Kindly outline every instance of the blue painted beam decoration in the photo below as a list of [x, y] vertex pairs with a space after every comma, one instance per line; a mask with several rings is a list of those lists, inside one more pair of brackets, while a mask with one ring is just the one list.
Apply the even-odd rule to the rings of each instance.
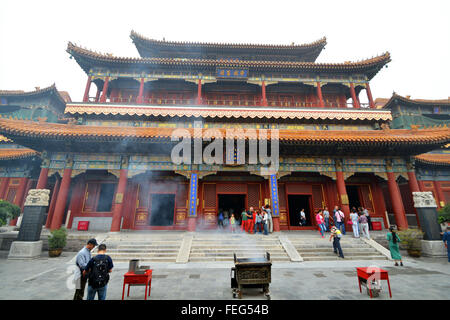
[[248, 76], [248, 70], [244, 69], [238, 69], [218, 68], [216, 77], [219, 78], [237, 78], [235, 79], [247, 78]]
[[279, 207], [278, 194], [277, 179], [276, 174], [274, 174], [270, 176], [270, 184], [272, 203], [272, 215], [275, 217], [279, 217]]
[[190, 190], [189, 197], [190, 195], [189, 202], [189, 217], [196, 217], [197, 201], [198, 181], [198, 177], [197, 173], [193, 173], [191, 174], [190, 185]]

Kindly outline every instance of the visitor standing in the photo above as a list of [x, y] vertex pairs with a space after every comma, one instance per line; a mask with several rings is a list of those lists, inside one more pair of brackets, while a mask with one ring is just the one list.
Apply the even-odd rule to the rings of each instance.
[[398, 266], [398, 261], [400, 261], [400, 265], [403, 266], [402, 259], [402, 257], [399, 250], [399, 243], [401, 240], [397, 234], [395, 226], [391, 226], [389, 229], [390, 231], [391, 232], [387, 234], [387, 239], [389, 242], [389, 247], [392, 259], [395, 261], [395, 266]]
[[257, 211], [255, 211], [255, 218], [254, 233], [256, 234], [258, 229], [259, 229], [259, 233], [262, 233], [261, 226], [262, 228], [262, 218], [261, 214]]
[[222, 211], [219, 212], [218, 221], [218, 227], [223, 229], [223, 225], [224, 215]]
[[316, 221], [319, 228], [320, 233], [323, 239], [326, 231], [326, 228], [324, 223], [324, 219], [322, 215], [322, 210], [319, 210], [316, 215]]
[[84, 271], [88, 263], [91, 259], [91, 252], [98, 244], [96, 239], [90, 239], [85, 247], [79, 251], [76, 257], [75, 262], [76, 266], [74, 278], [75, 284], [75, 288], [76, 288], [73, 300], [83, 300], [85, 288], [87, 280], [87, 277], [83, 275], [83, 271]]
[[264, 235], [268, 235], [268, 228], [269, 220], [269, 216], [268, 212], [264, 210], [263, 212], [262, 210], [262, 222], [264, 233]]
[[231, 217], [229, 222], [231, 227], [231, 232], [234, 233], [235, 233], [236, 229], [236, 220], [233, 213], [232, 215], [231, 213]]
[[305, 226], [306, 224], [306, 216], [303, 208], [300, 213], [300, 224], [301, 226]]
[[345, 226], [344, 222], [345, 216], [344, 214], [338, 206], [336, 206], [335, 209], [334, 219], [335, 221], [335, 226], [340, 230], [341, 230], [342, 234], [345, 235]]
[[87, 300], [94, 300], [96, 293], [98, 296], [98, 300], [106, 300], [107, 286], [110, 278], [109, 275], [113, 268], [113, 264], [112, 260], [106, 253], [106, 244], [100, 244], [98, 248], [98, 254], [88, 262], [84, 274], [88, 274], [89, 279], [88, 282], [88, 293]]
[[344, 258], [343, 252], [340, 244], [340, 240], [342, 236], [342, 234], [334, 225], [331, 229], [331, 233], [329, 241], [333, 240], [333, 249], [334, 253], [339, 255], [339, 257]]
[[248, 212], [248, 227], [247, 231], [248, 233], [252, 233], [254, 228], [256, 215], [254, 211], [253, 207], [250, 207], [250, 210]]
[[358, 221], [359, 217], [357, 211], [356, 213], [356, 208], [353, 208], [351, 213], [350, 214], [350, 219], [348, 220], [352, 226], [353, 234], [355, 238], [359, 238], [360, 237], [359, 230]]
[[447, 248], [448, 262], [450, 262], [450, 245], [449, 247], [450, 239], [450, 229], [447, 225], [446, 231], [443, 235], [443, 241], [446, 248]]
[[326, 232], [329, 232], [330, 230], [330, 215], [327, 207], [325, 207], [325, 209], [323, 211], [324, 223], [326, 228]]
[[369, 230], [368, 218], [367, 217], [365, 214], [362, 214], [359, 218], [359, 223], [361, 227], [362, 233], [360, 234], [364, 234], [364, 236], [368, 239], [370, 239]]
[[241, 231], [247, 231], [247, 225], [248, 219], [247, 212], [244, 208], [241, 214]]
[[267, 212], [268, 216], [268, 232], [271, 233], [273, 232], [273, 220], [272, 218], [270, 206], [267, 204], [261, 209], [265, 212]]

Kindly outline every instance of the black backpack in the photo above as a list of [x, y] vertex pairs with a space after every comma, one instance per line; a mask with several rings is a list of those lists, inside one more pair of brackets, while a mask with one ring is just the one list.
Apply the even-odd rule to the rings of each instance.
[[108, 283], [109, 279], [108, 260], [108, 256], [105, 255], [101, 257], [97, 256], [93, 258], [93, 266], [91, 271], [89, 275], [89, 284], [94, 288], [99, 288], [103, 287]]

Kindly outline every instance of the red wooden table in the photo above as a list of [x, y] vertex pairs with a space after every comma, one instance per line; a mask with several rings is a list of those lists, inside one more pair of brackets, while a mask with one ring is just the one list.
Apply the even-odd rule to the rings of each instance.
[[385, 270], [380, 268], [374, 267], [359, 267], [355, 269], [357, 269], [357, 273], [358, 281], [360, 292], [362, 292], [361, 287], [361, 279], [365, 279], [369, 290], [370, 296], [372, 298], [371, 284], [372, 280], [387, 280], [389, 292], [390, 297], [392, 298], [391, 290], [390, 285], [388, 273], [389, 272]]
[[[151, 292], [151, 291], [152, 269], [147, 269], [144, 274], [136, 274], [132, 272], [127, 272], [124, 276], [123, 289], [122, 296], [122, 300], [124, 300], [124, 296], [125, 288], [126, 284], [128, 284], [128, 288], [127, 297], [129, 296], [130, 288], [130, 286], [135, 285], [145, 285], [145, 300], [147, 300], [147, 296], [150, 296]], [[147, 291], [148, 288], [148, 293]]]

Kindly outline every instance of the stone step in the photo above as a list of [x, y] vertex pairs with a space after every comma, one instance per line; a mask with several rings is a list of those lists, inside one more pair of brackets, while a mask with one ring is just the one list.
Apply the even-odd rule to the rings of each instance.
[[[232, 257], [193, 257], [188, 260], [191, 262], [205, 262], [224, 261], [234, 261], [234, 258]], [[272, 261], [290, 261], [289, 257], [280, 257], [278, 258], [271, 258]]]
[[[353, 252], [343, 251], [345, 257], [346, 256], [375, 256], [386, 257], [383, 255], [372, 252]], [[313, 257], [318, 256], [316, 257], [330, 255], [334, 254], [332, 250], [330, 251], [332, 252], [314, 252], [316, 253], [308, 252], [307, 253], [303, 252], [299, 253], [302, 257]]]
[[158, 249], [147, 249], [143, 250], [135, 249], [129, 249], [125, 250], [121, 249], [108, 249], [108, 254], [111, 253], [169, 253], [178, 254], [179, 250], [178, 249], [174, 250]]
[[345, 259], [340, 259], [337, 255], [331, 256], [324, 256], [306, 257], [305, 256], [304, 261], [322, 261], [341, 260], [388, 260], [383, 256], [346, 256], [344, 252]]

